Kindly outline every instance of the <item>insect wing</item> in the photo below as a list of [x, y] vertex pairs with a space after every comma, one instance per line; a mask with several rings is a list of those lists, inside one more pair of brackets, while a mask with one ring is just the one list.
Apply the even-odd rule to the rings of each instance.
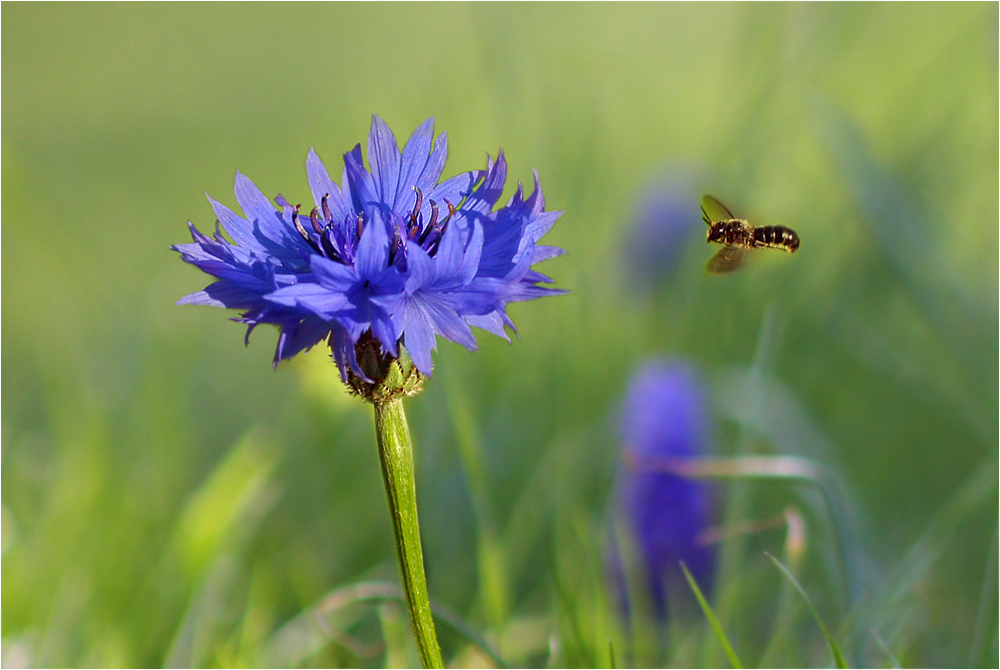
[[740, 247], [730, 246], [723, 246], [709, 261], [707, 265], [707, 270], [711, 273], [719, 274], [732, 272], [740, 267], [744, 262], [746, 258], [746, 249]]
[[728, 208], [711, 195], [705, 195], [702, 199], [702, 212], [713, 222], [735, 219], [737, 219]]

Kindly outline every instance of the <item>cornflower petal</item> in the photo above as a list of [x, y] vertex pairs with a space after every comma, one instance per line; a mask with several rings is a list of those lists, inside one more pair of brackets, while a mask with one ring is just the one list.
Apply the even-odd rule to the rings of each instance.
[[404, 343], [417, 369], [425, 374], [429, 374], [433, 367], [432, 350], [436, 350], [435, 334], [430, 315], [418, 305], [412, 305], [408, 302], [401, 312], [402, 329], [404, 333]]
[[472, 233], [462, 257], [458, 263], [457, 274], [459, 280], [462, 285], [467, 285], [472, 282], [478, 272], [481, 260], [484, 239], [483, 228], [477, 221], [473, 227]]
[[390, 211], [394, 205], [400, 173], [400, 154], [396, 139], [388, 125], [378, 115], [373, 115], [368, 144], [368, 155], [375, 192], [380, 202], [386, 204]]
[[388, 259], [388, 233], [381, 217], [376, 213], [372, 220], [365, 226], [358, 245], [355, 266], [359, 277], [370, 280], [386, 268]]
[[183, 260], [194, 265], [205, 272], [221, 279], [227, 279], [240, 286], [253, 290], [270, 290], [272, 285], [267, 274], [267, 269], [262, 263], [255, 261], [253, 257], [226, 243], [220, 243], [200, 233], [194, 225], [189, 223], [189, 228], [195, 243], [174, 245], [173, 249], [181, 253]]
[[397, 344], [400, 334], [395, 327], [390, 315], [384, 308], [372, 309], [371, 316], [371, 331], [373, 335], [380, 343], [385, 351], [394, 358], [398, 356], [398, 346]]
[[354, 214], [349, 195], [345, 197], [340, 188], [332, 181], [324, 164], [314, 150], [310, 149], [306, 164], [307, 174], [311, 192], [316, 206], [321, 207], [325, 196], [334, 222], [343, 222], [350, 216]]
[[419, 245], [408, 241], [408, 273], [404, 287], [406, 294], [411, 295], [424, 286], [428, 285], [434, 280], [435, 272], [434, 260]]
[[328, 324], [323, 319], [312, 317], [307, 317], [282, 329], [277, 346], [273, 364], [275, 368], [281, 360], [289, 358], [302, 351], [311, 348], [328, 336], [330, 329]]
[[[448, 149], [448, 138], [446, 132], [442, 132], [435, 140], [433, 149], [419, 176], [415, 179], [415, 184], [423, 190], [430, 192], [437, 186], [444, 167]], [[428, 121], [433, 122], [433, 118]]]
[[350, 186], [352, 195], [353, 205], [356, 212], [361, 213], [378, 204], [378, 197], [372, 176], [364, 167], [360, 144], [344, 156], [345, 166], [345, 180]]
[[[452, 177], [442, 182], [429, 191], [424, 198], [428, 201], [432, 199], [440, 203], [451, 202], [458, 205], [473, 192], [477, 183], [481, 181], [486, 173], [480, 170], [473, 170]], [[470, 214], [463, 209], [460, 213], [463, 218]]]
[[[462, 262], [464, 258], [464, 248], [461, 232], [457, 227], [450, 227], [443, 235], [435, 259], [435, 268], [441, 267], [443, 271], [445, 269], [457, 268]], [[436, 279], [444, 273], [436, 271]]]
[[329, 289], [345, 293], [350, 290], [351, 286], [360, 281], [356, 269], [330, 260], [318, 255], [313, 255], [310, 260], [312, 269], [319, 282]]
[[[534, 249], [533, 260], [536, 263], [563, 255], [566, 251], [560, 247], [540, 245], [536, 245]], [[539, 273], [539, 276], [544, 278], [538, 280], [540, 281], [551, 282], [552, 280]]]
[[203, 290], [185, 296], [178, 301], [177, 305], [190, 304], [196, 304], [239, 309], [248, 309], [260, 304], [260, 293], [240, 286], [228, 280], [221, 280], [211, 284]]
[[359, 365], [355, 348], [355, 342], [348, 331], [337, 322], [333, 322], [328, 341], [334, 359], [337, 364], [343, 382], [348, 384], [348, 370], [366, 383], [374, 382], [364, 374]]
[[504, 339], [510, 342], [510, 338], [505, 329], [505, 323], [498, 312], [492, 312], [488, 314], [479, 316], [474, 315], [466, 316], [465, 319], [470, 326], [478, 328]]
[[506, 178], [506, 162], [502, 148], [498, 153], [498, 157], [495, 163], [488, 157], [488, 168], [482, 184], [470, 195], [463, 209], [464, 210], [481, 214], [486, 214], [490, 212], [502, 194]]
[[249, 251], [264, 252], [264, 248], [253, 235], [253, 226], [249, 221], [237, 215], [227, 207], [206, 194], [218, 221], [229, 236], [241, 247]]
[[431, 145], [433, 138], [434, 119], [430, 118], [415, 130], [407, 142], [402, 152], [398, 183], [391, 202], [386, 203], [395, 211], [406, 212], [407, 204], [413, 201], [416, 197], [412, 187], [417, 186], [422, 189], [421, 177], [428, 163], [431, 152]]
[[234, 192], [238, 203], [253, 225], [259, 228], [263, 236], [274, 242], [280, 243], [285, 241], [283, 226], [280, 222], [279, 215], [270, 202], [251, 180], [241, 173], [236, 172]]
[[265, 299], [278, 305], [309, 311], [316, 316], [328, 321], [351, 307], [346, 295], [330, 289], [322, 284], [304, 282], [284, 287], [278, 290], [265, 295]]

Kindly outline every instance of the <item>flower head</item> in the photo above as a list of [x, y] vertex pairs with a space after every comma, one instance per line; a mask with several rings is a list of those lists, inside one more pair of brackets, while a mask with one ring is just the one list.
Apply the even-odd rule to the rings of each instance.
[[345, 155], [341, 187], [336, 184], [315, 152], [310, 150], [305, 167], [315, 206], [308, 211], [278, 195], [275, 208], [249, 178], [237, 172], [234, 192], [244, 217], [209, 197], [218, 221], [214, 237], [208, 237], [189, 224], [194, 243], [173, 246], [183, 259], [217, 278], [217, 282], [178, 301], [244, 310], [238, 320], [248, 325], [247, 336], [260, 323], [276, 324], [280, 330], [274, 364], [327, 339], [345, 382], [350, 373], [367, 382], [373, 381], [359, 363], [358, 350], [375, 346], [383, 358], [396, 359], [402, 342], [418, 371], [429, 376], [438, 334], [471, 350], [478, 349], [471, 325], [508, 339], [506, 327], [516, 330], [505, 309], [508, 303], [564, 293], [541, 285], [553, 282], [531, 265], [563, 253], [561, 248], [537, 244], [562, 213], [546, 211], [536, 172], [533, 192], [527, 198], [521, 185], [506, 206], [494, 210], [506, 182], [506, 162], [501, 148], [496, 160], [488, 156], [486, 170], [470, 170], [440, 182], [447, 153], [447, 134], [433, 137], [433, 118], [418, 126], [401, 151], [387, 123], [373, 115], [366, 168], [359, 145]]
[[[685, 364], [652, 359], [633, 377], [626, 395], [622, 420], [621, 441], [625, 465], [619, 476], [617, 505], [629, 528], [649, 590], [649, 599], [656, 615], [662, 619], [667, 615], [668, 591], [679, 588], [687, 591], [679, 565], [683, 561], [704, 591], [710, 591], [714, 573], [714, 549], [700, 540], [711, 521], [711, 502], [706, 484], [663, 471], [668, 460], [704, 456], [707, 449], [707, 424], [701, 387], [693, 370]], [[624, 586], [620, 558], [615, 558], [619, 586]], [[627, 610], [628, 596], [623, 591], [622, 598]]]
[[700, 221], [698, 180], [690, 176], [691, 172], [698, 173], [698, 168], [689, 166], [677, 167], [667, 169], [651, 178], [640, 192], [637, 201], [638, 205], [632, 219], [623, 250], [631, 286], [641, 292], [646, 292], [663, 285], [673, 276], [681, 263], [685, 250], [690, 243], [699, 241], [703, 226]]

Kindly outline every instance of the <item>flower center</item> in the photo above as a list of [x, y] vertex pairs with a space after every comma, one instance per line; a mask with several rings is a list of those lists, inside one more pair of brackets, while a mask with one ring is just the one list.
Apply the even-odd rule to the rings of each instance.
[[297, 231], [316, 253], [345, 265], [352, 265], [360, 238], [363, 231], [364, 221], [363, 212], [356, 216], [346, 215], [341, 225], [337, 225], [328, 203], [329, 193], [322, 198], [320, 207], [314, 207], [309, 216], [311, 231], [306, 229], [301, 220], [300, 215], [301, 204], [295, 206], [292, 213], [292, 221]]
[[[319, 207], [314, 207], [309, 215], [309, 229], [304, 224], [300, 216], [301, 204], [294, 206], [292, 213], [292, 221], [297, 231], [316, 253], [341, 264], [352, 266], [365, 224], [364, 212], [346, 215], [342, 222], [335, 220], [328, 202], [330, 195], [325, 194]], [[394, 263], [398, 253], [405, 257], [406, 239], [420, 245], [430, 256], [436, 255], [443, 235], [449, 223], [457, 212], [456, 208], [448, 199], [443, 200], [449, 213], [439, 222], [439, 205], [434, 199], [429, 200], [430, 216], [425, 222], [422, 210], [424, 195], [419, 186], [412, 186], [417, 198], [413, 210], [403, 219], [390, 212], [393, 229], [393, 234], [388, 263]]]
[[423, 200], [422, 190], [417, 186], [413, 186], [416, 196], [415, 206], [406, 219], [406, 234], [409, 239], [414, 241], [432, 256], [436, 255], [442, 237], [449, 223], [457, 211], [454, 205], [446, 199], [444, 201], [448, 209], [448, 214], [440, 223], [438, 222], [439, 210], [438, 203], [433, 200], [429, 200], [430, 210], [430, 219], [425, 224], [421, 211]]

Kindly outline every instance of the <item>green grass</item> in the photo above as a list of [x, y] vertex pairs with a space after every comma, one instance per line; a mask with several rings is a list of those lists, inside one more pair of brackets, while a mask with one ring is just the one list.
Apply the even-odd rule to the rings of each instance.
[[[260, 328], [244, 349], [242, 328], [218, 310], [173, 305], [207, 281], [167, 248], [185, 239], [187, 219], [210, 230], [213, 218], [203, 191], [231, 206], [234, 171], [246, 172], [267, 194], [307, 201], [304, 159], [311, 146], [331, 165], [365, 136], [374, 111], [403, 136], [431, 114], [450, 139], [449, 173], [478, 166], [502, 144], [512, 172], [507, 195], [537, 167], [549, 207], [567, 212], [545, 240], [570, 252], [540, 268], [572, 294], [510, 308], [522, 338], [511, 345], [485, 334], [476, 355], [442, 341], [434, 380], [406, 407], [416, 448], [417, 486], [431, 598], [455, 620], [439, 627], [445, 658], [460, 666], [494, 665], [487, 647], [511, 666], [718, 667], [726, 656], [693, 599], [662, 626], [646, 616], [621, 617], [607, 574], [610, 504], [618, 460], [615, 420], [627, 376], [647, 354], [690, 358], [707, 378], [718, 458], [782, 458], [818, 464], [823, 481], [739, 474], [714, 481], [721, 540], [719, 575], [706, 601], [746, 666], [827, 666], [828, 641], [789, 582], [764, 554], [779, 556], [805, 590], [846, 657], [859, 666], [996, 666], [998, 110], [996, 5], [985, 4], [623, 4], [149, 5], [12, 3], [2, 6], [3, 298], [7, 307], [2, 344], [2, 655], [6, 666], [253, 666], [280, 657], [278, 665], [370, 667], [414, 662], [404, 617], [392, 598], [350, 601], [318, 622], [315, 609], [360, 585], [398, 583], [370, 410], [341, 392], [329, 357], [319, 350], [271, 372], [275, 333]], [[621, 251], [642, 186], [663, 171], [683, 176], [756, 222], [790, 225], [803, 240], [796, 255], [766, 254], [732, 277], [707, 276], [704, 231], [694, 226], [668, 282], [637, 293]]]
[[784, 574], [802, 597], [827, 641], [836, 666], [838, 668], [846, 668], [850, 667], [834, 638], [831, 634], [822, 617], [816, 609], [808, 595], [789, 570], [779, 561], [769, 554], [766, 554]]
[[726, 635], [712, 609], [701, 590], [685, 565], [681, 562], [681, 566], [685, 577], [693, 592], [701, 609], [712, 628], [719, 642], [722, 646], [731, 667], [740, 669], [744, 667], [732, 647]]

